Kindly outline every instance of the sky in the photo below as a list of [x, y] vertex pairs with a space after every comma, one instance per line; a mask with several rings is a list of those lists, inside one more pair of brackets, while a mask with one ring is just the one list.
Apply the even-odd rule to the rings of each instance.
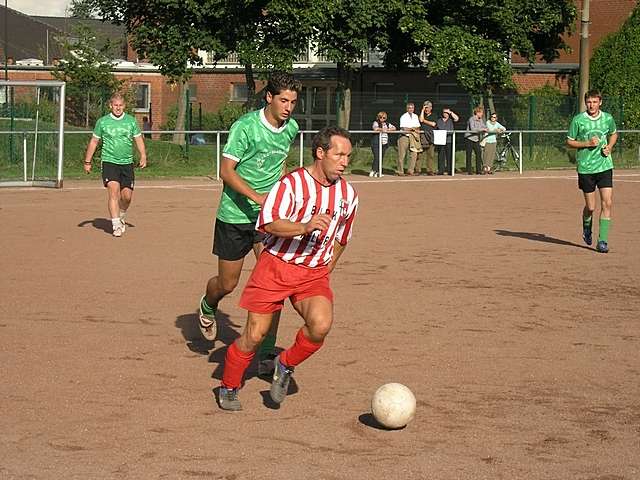
[[[65, 16], [65, 12], [69, 4], [69, 0], [6, 0], [8, 7], [28, 15], [51, 16]], [[4, 0], [0, 0], [0, 4], [4, 2]]]

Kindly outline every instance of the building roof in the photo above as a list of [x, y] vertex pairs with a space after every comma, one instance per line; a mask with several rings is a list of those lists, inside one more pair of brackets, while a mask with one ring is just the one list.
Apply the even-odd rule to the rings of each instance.
[[[13, 9], [0, 6], [0, 25], [2, 29], [0, 36], [0, 48], [2, 63], [5, 57], [12, 57], [16, 60], [31, 58], [38, 58], [49, 64], [53, 58], [60, 58], [63, 52], [57, 41], [64, 33], [52, 25], [47, 24]], [[4, 25], [7, 25], [7, 32], [4, 32]], [[5, 50], [5, 38], [6, 40], [6, 53]]]
[[59, 30], [69, 34], [73, 34], [74, 28], [78, 25], [83, 25], [88, 27], [95, 32], [114, 41], [118, 41], [126, 39], [126, 31], [124, 27], [96, 19], [85, 19], [69, 17], [37, 16], [30, 17], [41, 22], [52, 26]]

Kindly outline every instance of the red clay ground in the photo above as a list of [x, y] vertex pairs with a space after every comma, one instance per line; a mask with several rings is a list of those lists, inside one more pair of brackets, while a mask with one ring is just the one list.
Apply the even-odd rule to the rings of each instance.
[[[323, 349], [296, 370], [297, 391], [276, 411], [266, 403], [268, 383], [256, 377], [253, 366], [241, 395], [245, 411], [231, 414], [218, 409], [210, 390], [218, 385], [225, 348], [240, 333], [246, 314], [237, 307], [238, 290], [221, 304], [222, 339], [213, 345], [198, 339], [194, 311], [207, 279], [217, 268], [209, 249], [220, 184], [205, 179], [165, 182], [140, 180], [125, 236], [117, 240], [107, 233], [106, 194], [97, 183], [67, 182], [64, 190], [0, 190], [1, 249], [0, 356], [0, 479], [174, 478], [253, 479], [528, 479], [631, 480], [640, 478], [640, 298], [637, 287], [640, 282], [640, 174], [619, 170], [616, 175], [614, 215], [608, 256], [581, 245], [579, 221], [581, 202], [573, 172], [509, 176], [399, 179], [352, 177], [362, 199], [354, 236], [334, 275], [336, 323]], [[379, 385], [392, 381], [407, 384], [419, 399], [416, 419], [402, 431], [376, 429], [369, 414], [370, 397]], [[288, 347], [301, 323], [289, 304], [283, 316], [279, 345]], [[247, 263], [243, 282], [254, 263]]]

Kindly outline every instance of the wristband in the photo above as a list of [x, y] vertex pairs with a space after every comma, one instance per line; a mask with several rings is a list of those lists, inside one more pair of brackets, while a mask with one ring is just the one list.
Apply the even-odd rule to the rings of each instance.
[[86, 162], [82, 162], [86, 165], [90, 165], [93, 163], [90, 161], [88, 162], [84, 161]]

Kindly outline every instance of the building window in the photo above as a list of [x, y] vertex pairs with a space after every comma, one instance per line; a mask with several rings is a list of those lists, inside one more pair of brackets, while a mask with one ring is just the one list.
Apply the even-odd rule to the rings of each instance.
[[188, 85], [189, 93], [189, 100], [192, 101], [197, 101], [197, 85], [195, 84], [190, 84]]
[[245, 84], [233, 83], [231, 91], [231, 101], [241, 101], [243, 102], [248, 100], [248, 92], [247, 85]]
[[382, 82], [380, 83], [374, 83], [374, 98], [376, 103], [385, 104], [391, 104], [395, 100], [393, 100], [395, 92], [395, 83], [386, 83]]
[[135, 95], [135, 112], [149, 112], [150, 108], [150, 84], [142, 83], [134, 83]]

